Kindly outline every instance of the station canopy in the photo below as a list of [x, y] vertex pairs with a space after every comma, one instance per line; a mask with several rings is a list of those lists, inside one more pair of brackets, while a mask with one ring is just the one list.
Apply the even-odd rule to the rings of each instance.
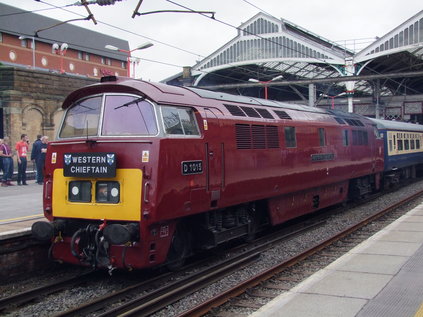
[[[269, 99], [280, 100], [308, 100], [310, 82], [315, 84], [316, 95], [336, 96], [350, 92], [357, 96], [372, 96], [377, 86], [380, 96], [385, 96], [423, 94], [423, 10], [382, 37], [376, 39], [372, 44], [360, 51], [356, 52], [324, 38], [286, 20], [259, 13], [240, 26], [236, 37], [191, 68], [190, 77], [181, 73], [165, 80], [166, 83], [176, 85], [190, 85], [250, 96], [264, 97], [263, 85], [268, 87]], [[348, 85], [342, 79], [346, 76], [356, 76], [354, 81]]]

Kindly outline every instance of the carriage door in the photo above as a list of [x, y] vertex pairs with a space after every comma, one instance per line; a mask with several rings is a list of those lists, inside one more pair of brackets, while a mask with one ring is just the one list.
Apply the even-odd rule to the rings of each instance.
[[221, 191], [224, 186], [224, 148], [223, 137], [221, 136], [220, 125], [219, 121], [216, 115], [217, 109], [205, 108], [205, 120], [204, 124], [205, 136], [206, 176], [206, 181], [207, 191], [210, 195], [210, 207], [218, 207], [218, 203], [220, 199]]

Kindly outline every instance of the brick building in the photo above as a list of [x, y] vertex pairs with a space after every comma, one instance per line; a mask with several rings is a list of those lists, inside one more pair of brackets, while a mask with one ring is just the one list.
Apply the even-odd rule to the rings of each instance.
[[[68, 23], [60, 24], [60, 21], [26, 11], [0, 3], [0, 63], [4, 65], [23, 66], [41, 70], [99, 78], [104, 75], [120, 75], [125, 76], [127, 72], [127, 53], [105, 49], [105, 45], [111, 45], [123, 50], [129, 50], [129, 43], [124, 40], [76, 26]], [[66, 47], [66, 50], [60, 50]]]
[[[27, 133], [32, 143], [38, 134], [48, 135], [53, 140], [62, 116], [61, 105], [65, 97], [74, 90], [83, 86], [97, 82], [104, 75], [112, 75], [127, 76], [127, 54], [106, 49], [105, 45], [112, 45], [123, 50], [129, 50], [129, 45], [127, 41], [96, 32], [67, 23], [58, 25], [60, 21], [26, 11], [0, 3], [0, 137], [9, 136], [13, 144], [19, 140], [21, 133]], [[65, 54], [60, 54], [63, 43], [68, 45]]]

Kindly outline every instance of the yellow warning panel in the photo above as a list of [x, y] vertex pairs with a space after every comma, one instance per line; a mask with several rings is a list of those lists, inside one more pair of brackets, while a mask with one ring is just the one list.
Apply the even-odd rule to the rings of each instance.
[[[121, 220], [130, 221], [139, 221], [141, 217], [142, 177], [142, 171], [138, 169], [116, 169], [116, 178], [95, 178], [97, 179], [66, 177], [63, 174], [63, 169], [55, 169], [53, 179], [53, 190], [52, 197], [53, 217], [59, 217], [89, 219]], [[104, 182], [119, 182], [119, 203], [113, 203], [96, 202], [96, 182], [106, 183]], [[91, 183], [91, 190], [85, 202], [69, 201], [69, 196], [72, 192], [68, 185], [73, 181], [85, 181]]]

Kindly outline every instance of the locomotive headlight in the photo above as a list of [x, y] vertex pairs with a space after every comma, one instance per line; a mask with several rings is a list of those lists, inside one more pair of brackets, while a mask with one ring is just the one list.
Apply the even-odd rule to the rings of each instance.
[[118, 182], [113, 181], [111, 182], [97, 182], [96, 185], [96, 202], [105, 203], [119, 203], [120, 199], [120, 186]]
[[89, 181], [71, 181], [69, 184], [69, 191], [68, 193], [69, 201], [74, 202], [90, 202], [91, 200], [91, 182]]

